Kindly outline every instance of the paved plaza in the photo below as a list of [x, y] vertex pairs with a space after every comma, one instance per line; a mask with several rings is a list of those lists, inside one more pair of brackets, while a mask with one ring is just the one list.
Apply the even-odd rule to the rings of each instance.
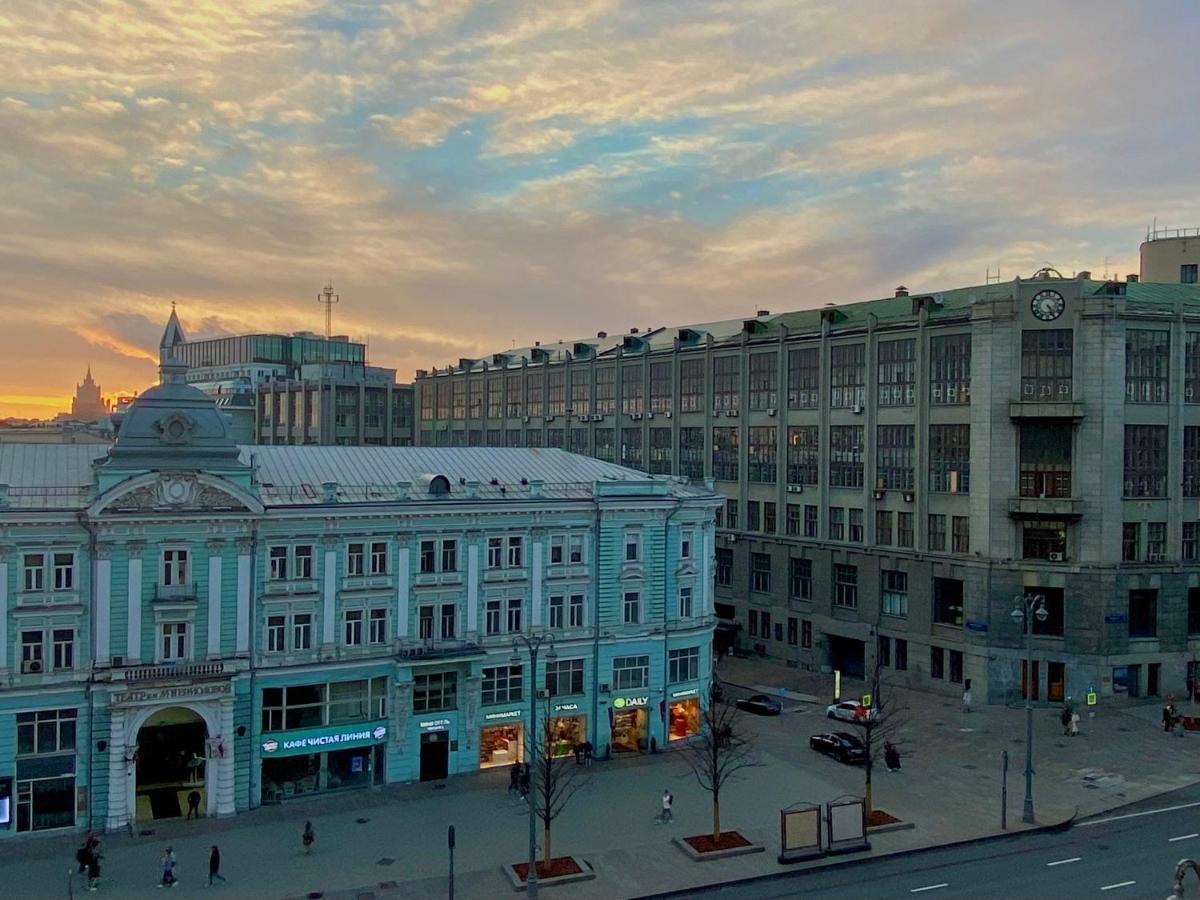
[[[208, 846], [220, 844], [228, 884], [211, 889], [227, 897], [301, 898], [320, 891], [326, 898], [445, 897], [447, 872], [446, 827], [457, 829], [456, 896], [482, 899], [512, 892], [499, 867], [524, 857], [527, 833], [524, 801], [506, 792], [507, 772], [495, 771], [434, 784], [416, 784], [288, 803], [229, 819], [156, 822], [150, 836], [109, 835], [105, 839], [101, 893], [126, 898], [155, 896], [159, 856], [169, 843], [179, 857], [180, 895], [205, 892]], [[628, 897], [778, 871], [778, 808], [797, 801], [823, 801], [862, 791], [862, 772], [810, 752], [807, 737], [835, 725], [822, 715], [828, 679], [760, 661], [727, 660], [720, 675], [730, 684], [788, 690], [779, 718], [745, 717], [746, 729], [754, 735], [761, 763], [722, 797], [723, 825], [766, 845], [768, 852], [705, 864], [688, 862], [670, 838], [709, 830], [710, 801], [675, 753], [595, 763], [590, 781], [555, 825], [554, 852], [585, 857], [599, 873], [594, 881], [553, 888], [553, 897], [569, 898]], [[996, 833], [1000, 824], [1000, 754], [1009, 750], [1009, 829], [1019, 829], [1023, 794], [1024, 710], [989, 706], [964, 714], [956, 699], [899, 691], [907, 719], [907, 754], [900, 774], [876, 770], [876, 804], [916, 827], [872, 837], [873, 853], [885, 853]], [[1159, 706], [1111, 703], [1083, 721], [1080, 737], [1063, 737], [1055, 708], [1038, 709], [1035, 716], [1036, 808], [1040, 823], [1090, 814], [1200, 781], [1200, 738], [1165, 735], [1158, 724]], [[76, 837], [38, 837], [8, 844], [0, 861], [0, 882], [13, 900], [68, 896], [68, 874]], [[654, 823], [662, 788], [676, 795], [674, 825]], [[318, 838], [312, 856], [301, 854], [300, 835], [306, 818], [312, 821]], [[844, 692], [851, 697], [860, 688], [848, 682]], [[87, 890], [78, 878], [72, 890]]]

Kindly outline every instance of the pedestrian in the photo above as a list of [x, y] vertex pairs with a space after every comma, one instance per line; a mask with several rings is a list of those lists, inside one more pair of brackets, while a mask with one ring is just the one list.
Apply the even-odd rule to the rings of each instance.
[[306, 821], [302, 837], [303, 850], [306, 855], [310, 854], [312, 846], [315, 840], [315, 836], [311, 821]]
[[1064, 736], [1069, 734], [1072, 715], [1071, 709], [1068, 707], [1064, 707], [1060, 716], [1060, 721], [1062, 725]]
[[1079, 732], [1079, 725], [1080, 717], [1077, 712], [1072, 712], [1070, 721], [1069, 732], [1071, 737], [1078, 736]]
[[886, 768], [888, 772], [894, 772], [899, 771], [901, 767], [900, 760], [900, 755], [895, 745], [889, 741], [885, 741], [884, 750], [884, 759]]
[[576, 765], [583, 766], [584, 747], [582, 742], [579, 742], [574, 745], [574, 753]]
[[529, 763], [523, 763], [521, 770], [519, 788], [520, 795], [526, 798], [530, 790], [531, 775]]
[[963, 713], [969, 713], [972, 702], [972, 693], [969, 687], [962, 692], [962, 709]]
[[585, 767], [590, 767], [593, 759], [593, 745], [590, 740], [584, 741], [584, 757]]
[[509, 793], [519, 790], [521, 774], [521, 763], [517, 761], [510, 766], [510, 780], [508, 788]]
[[673, 802], [673, 797], [667, 789], [664, 789], [661, 800], [661, 811], [659, 817], [659, 822], [665, 824], [673, 820], [673, 814], [672, 810]]
[[200, 818], [199, 807], [201, 796], [197, 790], [193, 789], [187, 796], [188, 811], [187, 812], [186, 819]]
[[160, 861], [161, 875], [161, 880], [158, 887], [168, 886], [173, 887], [179, 882], [175, 874], [177, 861], [172, 848], [168, 847]]
[[226, 879], [220, 872], [220, 866], [221, 862], [219, 849], [217, 845], [212, 845], [210, 853], [208, 886], [212, 886], [215, 879], [219, 879], [222, 883], [226, 883]]
[[89, 848], [89, 841], [85, 840], [84, 844], [80, 846], [76, 852], [75, 856], [78, 866], [78, 873], [82, 874], [87, 871], [92, 852]]
[[89, 851], [89, 855], [87, 867], [88, 883], [88, 890], [93, 892], [97, 891], [100, 877], [100, 861], [101, 857], [99, 852]]

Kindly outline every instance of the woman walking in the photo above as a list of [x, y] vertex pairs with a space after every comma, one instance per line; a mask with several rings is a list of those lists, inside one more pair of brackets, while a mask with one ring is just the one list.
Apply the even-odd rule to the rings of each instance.
[[303, 850], [306, 855], [310, 854], [312, 846], [315, 840], [315, 836], [311, 821], [306, 821], [304, 831], [302, 835], [302, 840]]
[[212, 886], [215, 878], [219, 880], [223, 883], [226, 883], [226, 878], [219, 872], [221, 862], [220, 853], [217, 845], [212, 845], [210, 854], [209, 865], [209, 873], [208, 886]]
[[169, 886], [173, 887], [179, 882], [175, 874], [175, 870], [177, 863], [175, 855], [172, 848], [168, 847], [160, 861], [161, 875], [161, 880], [157, 887]]

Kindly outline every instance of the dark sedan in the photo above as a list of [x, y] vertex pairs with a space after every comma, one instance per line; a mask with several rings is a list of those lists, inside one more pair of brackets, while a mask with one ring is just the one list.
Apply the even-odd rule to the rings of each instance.
[[860, 764], [866, 761], [866, 750], [862, 742], [854, 735], [842, 732], [837, 733], [826, 733], [815, 735], [810, 738], [810, 748], [818, 752], [831, 757], [845, 764]]
[[740, 698], [735, 702], [738, 709], [760, 715], [774, 716], [781, 714], [781, 704], [773, 698], [760, 694], [756, 694], [746, 698]]

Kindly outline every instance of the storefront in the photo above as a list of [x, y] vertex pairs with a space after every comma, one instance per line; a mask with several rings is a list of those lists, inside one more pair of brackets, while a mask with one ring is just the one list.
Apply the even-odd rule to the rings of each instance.
[[324, 791], [370, 786], [384, 782], [385, 746], [388, 734], [387, 720], [373, 721], [263, 734], [260, 743], [262, 754], [262, 802], [268, 803]]
[[17, 738], [15, 817], [17, 832], [37, 831], [73, 827], [76, 822], [76, 736], [77, 710], [72, 708], [24, 712], [16, 714]]
[[575, 747], [587, 740], [586, 716], [578, 713], [579, 703], [555, 704], [549, 726], [549, 743], [552, 756], [559, 757], [573, 755]]
[[671, 692], [668, 708], [668, 741], [674, 741], [688, 738], [700, 732], [701, 707], [697, 688]]
[[487, 713], [483, 717], [486, 724], [481, 728], [479, 744], [480, 750], [480, 769], [505, 766], [524, 761], [524, 726], [520, 719], [523, 711], [517, 709]]
[[611, 748], [613, 753], [630, 753], [645, 752], [648, 748], [649, 733], [648, 696], [643, 695], [634, 697], [617, 697], [612, 700], [612, 707], [610, 711], [611, 729]]

